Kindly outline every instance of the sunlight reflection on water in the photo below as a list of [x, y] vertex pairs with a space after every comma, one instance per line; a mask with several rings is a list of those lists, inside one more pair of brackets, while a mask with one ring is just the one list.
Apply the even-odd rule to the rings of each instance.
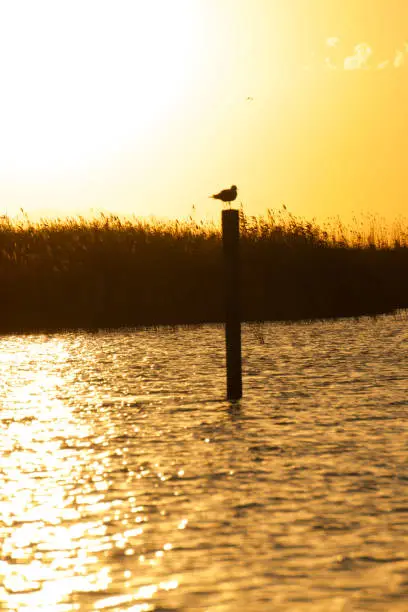
[[408, 503], [407, 427], [408, 335], [405, 316], [307, 324], [244, 326], [244, 399], [236, 404], [225, 402], [223, 329], [214, 325], [194, 328], [6, 337], [0, 338], [0, 547], [0, 610], [84, 610], [268, 610], [344, 612], [351, 610], [405, 610], [408, 587]]

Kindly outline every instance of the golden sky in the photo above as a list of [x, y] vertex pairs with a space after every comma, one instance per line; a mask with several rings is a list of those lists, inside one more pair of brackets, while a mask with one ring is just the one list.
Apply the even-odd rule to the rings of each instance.
[[365, 211], [392, 219], [404, 213], [408, 195], [408, 104], [408, 2], [404, 0], [57, 0], [0, 0], [0, 214], [15, 215], [22, 206], [32, 218], [99, 211], [175, 218], [188, 216], [195, 205], [197, 217], [218, 215], [219, 205], [207, 196], [234, 183], [238, 185], [238, 200], [249, 214], [257, 214], [285, 203], [290, 212], [310, 218], [348, 217]]

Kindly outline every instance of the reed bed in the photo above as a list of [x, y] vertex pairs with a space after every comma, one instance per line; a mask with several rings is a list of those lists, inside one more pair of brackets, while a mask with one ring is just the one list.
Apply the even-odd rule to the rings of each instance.
[[[34, 224], [24, 214], [18, 219], [0, 218], [0, 333], [69, 329], [92, 329], [128, 326], [169, 325], [222, 321], [224, 316], [222, 252], [220, 229], [216, 224], [195, 222], [192, 218], [182, 221], [127, 219], [102, 214], [93, 219], [75, 218], [44, 220]], [[408, 291], [405, 280], [408, 267], [408, 227], [401, 218], [390, 226], [375, 217], [357, 220], [347, 227], [337, 218], [322, 225], [296, 217], [283, 208], [257, 217], [248, 216], [241, 210], [242, 314], [243, 320], [290, 320], [378, 314], [408, 307]]]

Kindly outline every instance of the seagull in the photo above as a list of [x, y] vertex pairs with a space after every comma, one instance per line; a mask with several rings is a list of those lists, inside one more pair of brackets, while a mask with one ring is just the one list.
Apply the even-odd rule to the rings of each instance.
[[216, 194], [208, 197], [210, 197], [214, 199], [218, 199], [231, 205], [231, 202], [235, 200], [237, 196], [237, 187], [233, 184], [230, 189], [225, 189]]

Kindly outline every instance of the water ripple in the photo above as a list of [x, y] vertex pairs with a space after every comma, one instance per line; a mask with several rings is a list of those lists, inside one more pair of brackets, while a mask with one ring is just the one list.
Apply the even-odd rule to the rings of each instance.
[[237, 403], [225, 402], [223, 329], [217, 326], [173, 329], [6, 337], [0, 338], [0, 608], [6, 610], [118, 610], [138, 612], [173, 610], [261, 610], [327, 612], [405, 611], [408, 594], [408, 509], [407, 416], [408, 347], [405, 318], [383, 317], [372, 320], [322, 322], [310, 324], [244, 326], [244, 399]]

